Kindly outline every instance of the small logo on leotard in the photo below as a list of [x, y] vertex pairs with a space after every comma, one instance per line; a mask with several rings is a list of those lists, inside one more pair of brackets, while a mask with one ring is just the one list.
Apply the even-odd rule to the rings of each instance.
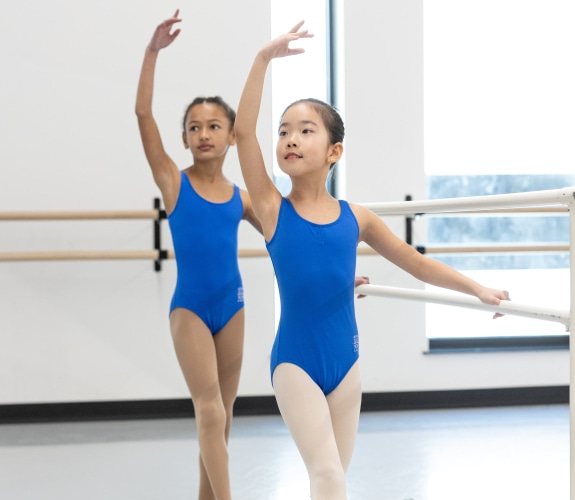
[[237, 293], [237, 302], [244, 302], [244, 296], [243, 287], [239, 287]]
[[359, 335], [355, 335], [354, 338], [354, 352], [358, 353], [359, 351]]

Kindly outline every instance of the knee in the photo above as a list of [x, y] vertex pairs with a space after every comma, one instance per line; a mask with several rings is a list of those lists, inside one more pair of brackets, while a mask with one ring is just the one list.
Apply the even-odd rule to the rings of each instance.
[[197, 421], [200, 432], [208, 432], [212, 430], [217, 430], [219, 431], [225, 429], [227, 422], [226, 410], [221, 401], [214, 400], [212, 401], [204, 402], [194, 405], [196, 421]]
[[346, 479], [345, 472], [341, 464], [331, 463], [326, 463], [314, 471], [312, 482], [315, 483], [315, 487], [317, 491], [330, 492], [335, 496], [341, 492], [345, 492], [346, 488]]

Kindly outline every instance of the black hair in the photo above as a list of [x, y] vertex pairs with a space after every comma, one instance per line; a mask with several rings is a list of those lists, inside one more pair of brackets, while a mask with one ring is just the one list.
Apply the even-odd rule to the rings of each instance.
[[230, 122], [230, 130], [232, 130], [234, 126], [235, 122], [236, 114], [235, 110], [229, 105], [219, 96], [214, 96], [210, 97], [196, 97], [187, 107], [184, 114], [182, 124], [184, 132], [186, 129], [186, 122], [189, 111], [195, 106], [200, 104], [207, 103], [215, 104], [221, 107], [224, 111]]
[[296, 101], [287, 106], [282, 115], [283, 116], [288, 109], [297, 104], [308, 104], [320, 115], [329, 135], [330, 143], [334, 144], [343, 142], [345, 131], [344, 123], [338, 110], [333, 106], [325, 102], [315, 98], [304, 98]]

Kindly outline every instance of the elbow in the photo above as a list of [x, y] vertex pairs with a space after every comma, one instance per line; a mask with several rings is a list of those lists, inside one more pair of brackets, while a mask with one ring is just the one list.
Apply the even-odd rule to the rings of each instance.
[[249, 134], [249, 133], [247, 129], [244, 125], [236, 123], [234, 126], [234, 131], [236, 138], [237, 141], [243, 141]]
[[151, 113], [145, 109], [137, 104], [135, 105], [134, 111], [137, 118], [140, 119], [147, 117]]
[[247, 121], [242, 118], [242, 114], [238, 112], [239, 120], [237, 116], [236, 118], [234, 126], [234, 132], [237, 140], [241, 141], [247, 138], [256, 136], [256, 125]]

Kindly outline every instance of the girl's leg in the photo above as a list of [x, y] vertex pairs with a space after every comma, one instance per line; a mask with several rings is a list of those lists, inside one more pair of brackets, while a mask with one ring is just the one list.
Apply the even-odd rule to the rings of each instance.
[[240, 309], [230, 320], [226, 325], [218, 334], [214, 336], [218, 366], [218, 375], [220, 386], [220, 391], [226, 412], [226, 439], [228, 439], [233, 415], [233, 406], [237, 396], [243, 357], [244, 335], [244, 309]]
[[175, 309], [170, 316], [170, 324], [176, 355], [193, 401], [201, 459], [213, 490], [213, 496], [203, 499], [201, 490], [199, 500], [215, 499], [220, 500], [231, 500], [228, 466], [228, 454], [225, 436], [226, 422], [226, 415], [219, 384], [216, 348], [212, 334], [198, 316], [186, 309]]
[[343, 467], [346, 472], [351, 460], [356, 439], [359, 421], [361, 405], [361, 384], [360, 377], [359, 362], [356, 362], [336, 389], [327, 396], [327, 400], [330, 410], [331, 418], [340, 458]]
[[273, 376], [273, 381], [276, 398], [282, 416], [298, 448], [306, 466], [310, 480], [311, 498], [315, 500], [346, 500], [346, 486], [345, 471], [341, 461], [327, 399], [321, 390], [312, 380], [305, 371], [295, 365], [288, 363], [282, 363], [276, 367]]
[[[226, 415], [225, 433], [226, 445], [228, 442], [233, 415], [233, 407], [237, 394], [239, 384], [243, 353], [244, 331], [244, 309], [240, 309], [227, 324], [214, 338], [216, 351], [220, 392], [224, 406]], [[216, 498], [208, 478], [204, 464], [200, 457], [200, 500], [211, 500]]]

